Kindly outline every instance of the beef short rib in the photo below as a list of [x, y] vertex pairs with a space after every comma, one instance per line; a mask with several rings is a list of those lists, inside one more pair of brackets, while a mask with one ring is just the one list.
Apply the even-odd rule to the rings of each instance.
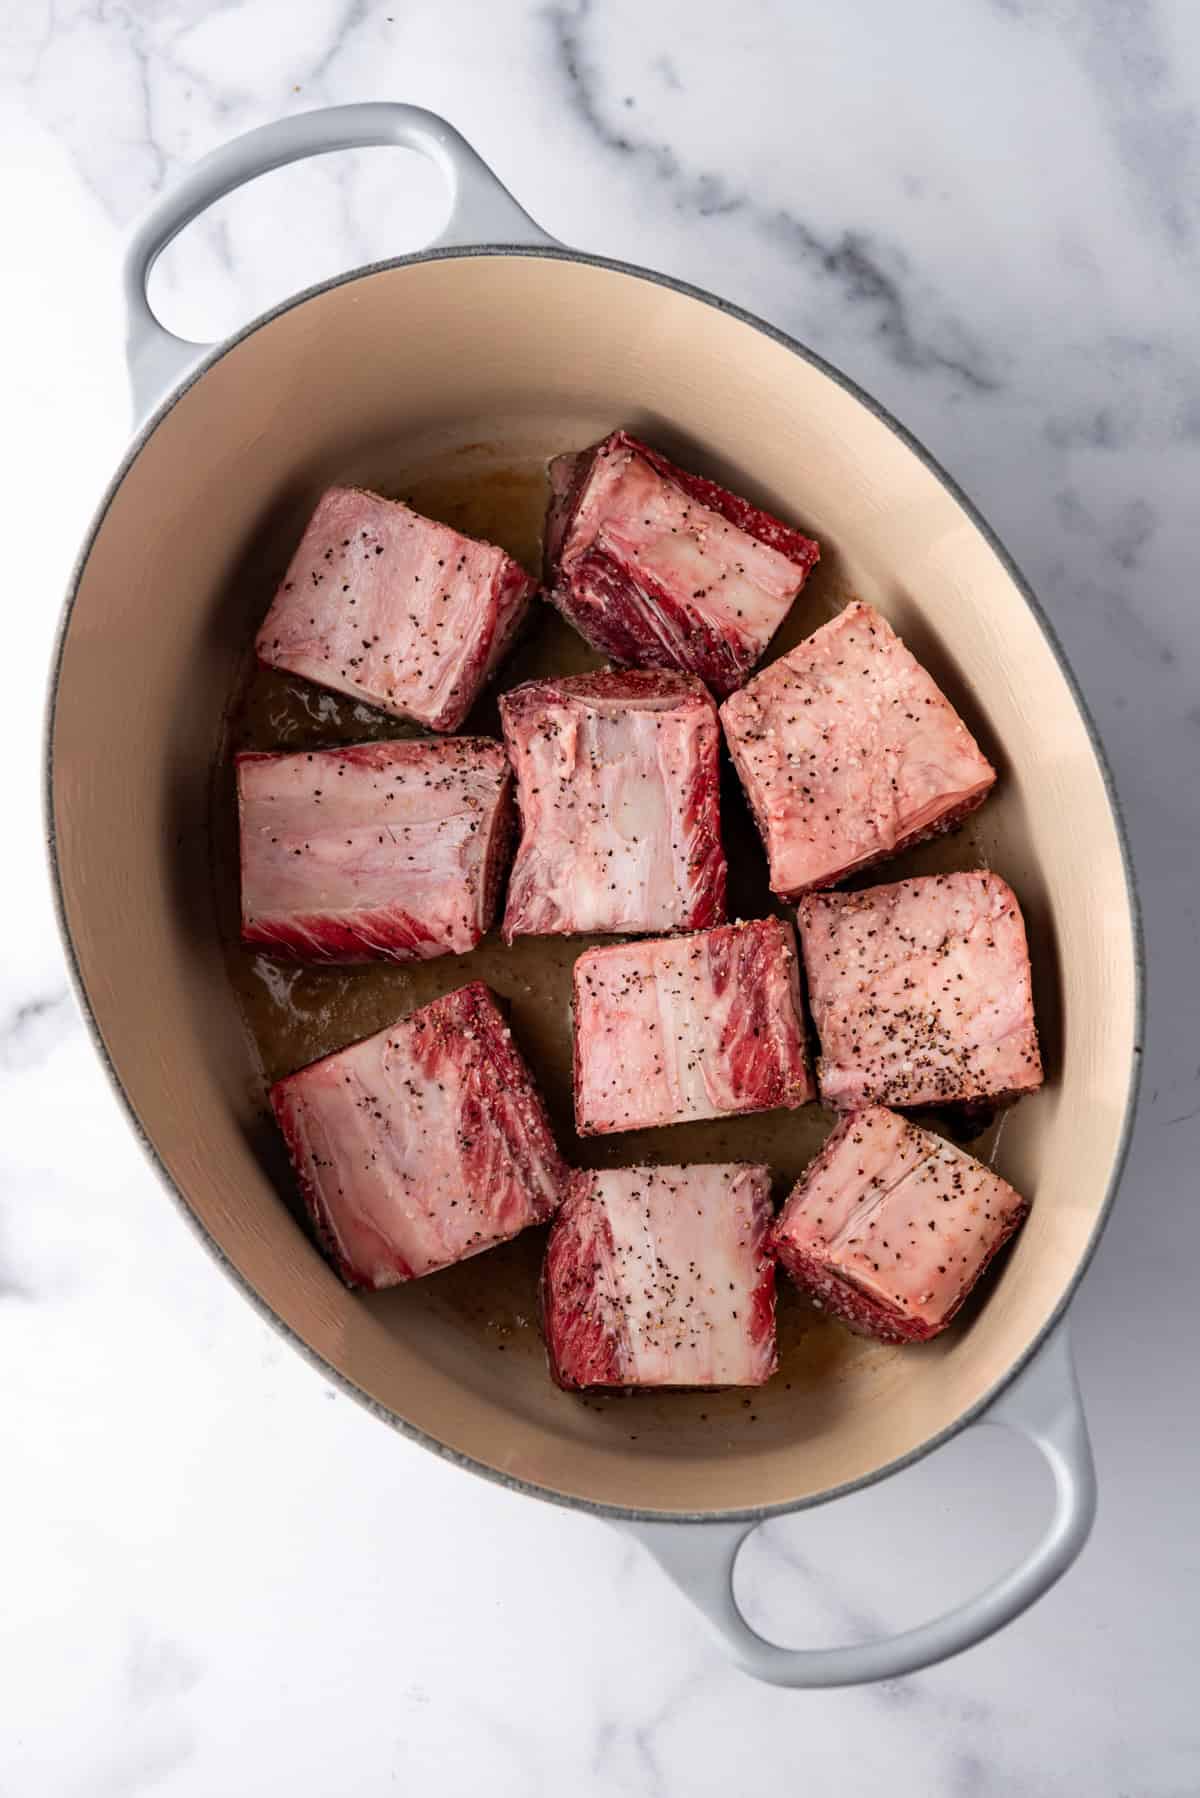
[[457, 729], [514, 638], [536, 584], [503, 549], [470, 538], [395, 501], [360, 489], [332, 488], [321, 497], [256, 639], [260, 661], [442, 733]]
[[565, 1202], [551, 1231], [542, 1276], [543, 1321], [553, 1378], [565, 1388], [750, 1387], [764, 1383], [776, 1368], [774, 1264], [767, 1245], [771, 1219], [768, 1169], [746, 1163], [701, 1166], [624, 1168], [573, 1174]]
[[720, 711], [726, 737], [767, 851], [772, 889], [785, 898], [828, 886], [960, 821], [983, 801], [996, 775], [942, 692], [879, 613], [856, 602], [729, 698]]
[[818, 1082], [823, 1102], [843, 1111], [876, 1104], [910, 1107], [1006, 1099], [1041, 1086], [1043, 1075], [1034, 1016], [1025, 926], [1016, 898], [1007, 883], [992, 871], [979, 870], [916, 878], [848, 894], [811, 894], [799, 902], [798, 919], [811, 1008], [819, 1039]]
[[565, 1191], [568, 1171], [559, 1155], [536, 1086], [489, 988], [476, 982], [429, 1004], [390, 1027], [298, 1071], [273, 1085], [270, 1099], [321, 1242], [348, 1284], [378, 1289], [417, 1278], [491, 1248], [553, 1215]]
[[521, 833], [509, 889], [503, 931], [508, 942], [520, 934], [643, 933], [699, 928], [724, 921], [726, 871], [719, 820], [719, 730], [715, 705], [699, 680], [676, 673], [609, 672], [529, 682], [502, 695], [500, 706], [505, 737], [516, 776]]
[[574, 969], [575, 1113], [580, 1134], [600, 1134], [804, 1104], [815, 1094], [808, 1063], [793, 931], [787, 923], [773, 917], [678, 937], [597, 947], [579, 956]]
[[859, 1332], [887, 1342], [922, 1341], [943, 1331], [995, 1253], [1024, 1219], [1028, 1204], [1004, 1180], [962, 1150], [885, 1109], [871, 1108], [850, 1114], [838, 1126], [788, 1198], [771, 1236], [779, 1259], [798, 1285], [826, 1310]]
[[783, 621], [820, 553], [817, 543], [715, 483], [685, 471], [627, 433], [619, 430], [588, 450], [555, 458], [550, 465], [551, 498], [545, 533], [545, 583], [551, 601], [594, 648], [623, 664], [681, 670], [697, 675], [719, 696], [739, 688]]
[[240, 836], [243, 940], [279, 953], [311, 960], [354, 961], [378, 958], [405, 961], [468, 951], [478, 944], [493, 919], [512, 827], [511, 772], [502, 745], [484, 737], [374, 743], [305, 753], [241, 753], [236, 759]]

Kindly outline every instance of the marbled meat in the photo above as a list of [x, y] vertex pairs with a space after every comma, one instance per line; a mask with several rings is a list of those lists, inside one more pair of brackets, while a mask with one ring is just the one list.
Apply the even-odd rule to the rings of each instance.
[[425, 1275], [493, 1247], [553, 1215], [565, 1193], [568, 1171], [559, 1154], [533, 1080], [490, 989], [475, 982], [428, 1005], [375, 1035], [303, 1068], [272, 1086], [270, 1099], [321, 1243], [348, 1284], [379, 1289]]
[[565, 1202], [551, 1230], [542, 1276], [543, 1322], [553, 1378], [565, 1388], [757, 1386], [776, 1370], [774, 1261], [767, 1245], [771, 1221], [768, 1168], [735, 1164], [610, 1169], [574, 1173]]
[[801, 1106], [815, 1096], [807, 1056], [794, 935], [789, 923], [771, 918], [721, 927], [693, 935], [596, 947], [579, 956], [574, 969], [574, 1090], [577, 1129], [585, 1136], [776, 1108]]
[[512, 773], [501, 743], [483, 737], [373, 743], [301, 753], [241, 753], [236, 759], [241, 861], [242, 933], [245, 942], [302, 959], [345, 962], [379, 958], [404, 961], [470, 951], [491, 925], [512, 834]]
[[740, 686], [785, 618], [820, 553], [817, 543], [713, 482], [684, 470], [626, 432], [618, 431], [585, 451], [556, 457], [550, 464], [551, 497], [545, 533], [545, 584], [552, 602], [595, 649], [626, 665], [677, 669], [697, 675], [719, 696]]
[[700, 928], [725, 921], [726, 865], [720, 837], [718, 748], [719, 730], [715, 705], [699, 679], [671, 672], [609, 672], [529, 682], [501, 696], [500, 706], [505, 737], [516, 778], [521, 833], [509, 887], [504, 926], [506, 941], [523, 934], [646, 933]]
[[1011, 887], [995, 873], [982, 869], [917, 878], [846, 894], [811, 894], [799, 902], [798, 919], [811, 1008], [819, 1040], [818, 1085], [825, 1104], [852, 1111], [870, 1103], [905, 1107], [1006, 1099], [1041, 1086], [1043, 1076], [1033, 1005], [1025, 924]]
[[799, 1287], [854, 1330], [886, 1342], [925, 1341], [945, 1328], [995, 1253], [1024, 1220], [1028, 1202], [994, 1172], [957, 1147], [885, 1109], [871, 1108], [849, 1114], [837, 1127], [789, 1197], [776, 1222], [771, 1241], [780, 1260]]
[[856, 602], [729, 698], [720, 711], [727, 741], [767, 851], [772, 890], [787, 898], [830, 885], [960, 821], [985, 799], [996, 774], [939, 688], [879, 613]]
[[513, 640], [536, 584], [506, 552], [423, 516], [401, 503], [358, 489], [332, 488], [320, 499], [256, 639], [256, 655], [264, 663], [440, 732], [456, 730]]

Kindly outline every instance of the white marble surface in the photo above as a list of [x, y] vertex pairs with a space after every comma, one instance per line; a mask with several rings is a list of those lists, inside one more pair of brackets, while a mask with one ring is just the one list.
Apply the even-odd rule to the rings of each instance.
[[[7, 634], [10, 661], [0, 1004], [0, 1403], [5, 1525], [0, 1633], [0, 1792], [13, 1798], [376, 1794], [728, 1794], [755, 1784], [907, 1798], [1181, 1798], [1200, 1789], [1196, 1268], [1200, 1257], [1197, 841], [1200, 830], [1196, 476], [1200, 431], [1200, 11], [1187, 0], [859, 0], [851, 6], [613, 0], [548, 5], [517, 0], [10, 0], [0, 13]], [[442, 111], [466, 131], [536, 217], [567, 241], [673, 271], [731, 296], [795, 332], [875, 391], [961, 477], [1039, 589], [1096, 709], [1128, 811], [1146, 909], [1152, 1011], [1145, 1101], [1121, 1202], [1073, 1314], [1102, 1484], [1101, 1520], [1080, 1565], [1034, 1613], [960, 1661], [888, 1688], [804, 1697], [757, 1687], [729, 1669], [641, 1553], [600, 1523], [492, 1489], [397, 1438], [324, 1383], [221, 1280], [141, 1163], [68, 997], [42, 870], [37, 796], [42, 668], [74, 549], [128, 430], [115, 265], [126, 223], [189, 159], [233, 133], [295, 108], [363, 98], [407, 98]], [[1043, 1476], [1019, 1445], [985, 1431], [867, 1496], [769, 1528], [747, 1557], [746, 1586], [758, 1616], [798, 1643], [914, 1620], [1013, 1557], [1043, 1516]], [[308, 279], [421, 242], [440, 215], [436, 179], [410, 158], [381, 151], [287, 173], [223, 206], [169, 255], [155, 293], [171, 323], [213, 336]]]

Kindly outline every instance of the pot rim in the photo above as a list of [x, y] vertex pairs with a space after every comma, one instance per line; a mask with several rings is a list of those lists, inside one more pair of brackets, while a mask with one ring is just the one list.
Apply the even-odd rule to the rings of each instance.
[[[376, 261], [309, 286], [249, 321], [234, 334], [205, 349], [137, 428], [92, 517], [67, 585], [52, 652], [43, 733], [42, 789], [43, 821], [55, 914], [72, 987], [94, 1047], [130, 1125], [158, 1179], [211, 1257], [261, 1316], [328, 1380], [391, 1428], [449, 1462], [512, 1491], [564, 1507], [625, 1522], [752, 1523], [816, 1507], [878, 1483], [915, 1464], [978, 1420], [1027, 1367], [1062, 1319], [1089, 1266], [1105, 1229], [1128, 1158], [1141, 1084], [1146, 1011], [1145, 952], [1141, 906], [1125, 820], [1109, 762], [1088, 704], [1047, 613], [1010, 553], [963, 489], [914, 435], [857, 382], [812, 349], [755, 314], [692, 283], [629, 262], [556, 246], [492, 244], [436, 248]], [[1102, 778], [1119, 845], [1124, 876], [1133, 957], [1135, 1041], [1120, 1135], [1102, 1202], [1081, 1259], [1047, 1321], [988, 1392], [943, 1429], [912, 1450], [855, 1479], [799, 1500], [709, 1512], [667, 1511], [610, 1504], [554, 1490], [504, 1472], [451, 1447], [373, 1399], [312, 1348], [254, 1289], [194, 1212], [143, 1127], [109, 1055], [85, 987], [66, 917], [53, 807], [54, 739], [62, 660], [80, 583], [109, 509], [134, 462], [171, 409], [226, 354], [278, 318], [313, 299], [361, 279], [430, 261], [508, 256], [584, 264], [672, 290], [723, 313], [770, 338], [837, 384], [887, 427], [939, 482], [991, 548], [1027, 605], [1061, 671], [1083, 723]]]

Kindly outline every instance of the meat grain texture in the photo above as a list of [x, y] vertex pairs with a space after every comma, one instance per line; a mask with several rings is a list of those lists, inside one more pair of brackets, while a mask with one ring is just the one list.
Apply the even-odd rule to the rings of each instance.
[[512, 833], [512, 777], [502, 745], [488, 738], [453, 738], [366, 744], [304, 753], [280, 754], [245, 752], [236, 757], [240, 844], [242, 935], [245, 942], [300, 959], [347, 962], [379, 958], [404, 961], [470, 951], [491, 925]]
[[529, 682], [501, 696], [500, 709], [506, 743], [516, 777], [521, 834], [509, 886], [503, 930], [507, 942], [522, 934], [633, 933], [695, 929], [725, 921], [726, 870], [719, 816], [719, 729], [715, 705], [700, 681], [677, 673], [611, 672]]
[[818, 1083], [823, 1102], [841, 1111], [869, 1105], [918, 1106], [1007, 1099], [1041, 1086], [1043, 1074], [1034, 1015], [1025, 925], [1014, 893], [1000, 876], [986, 869], [915, 878], [850, 894], [812, 894], [801, 900], [797, 913], [811, 1008], [819, 1040]]
[[769, 1169], [747, 1163], [703, 1166], [630, 1168], [576, 1173], [550, 1235], [542, 1276], [543, 1321], [552, 1375], [566, 1389], [760, 1386], [776, 1371], [775, 1270], [768, 1243], [771, 1218]]
[[559, 1154], [536, 1086], [491, 991], [475, 982], [417, 1011], [385, 1030], [304, 1068], [272, 1086], [271, 1101], [320, 1240], [348, 1284], [379, 1289], [425, 1275], [491, 1248], [552, 1215], [565, 1193], [568, 1171]]
[[457, 729], [513, 640], [537, 585], [504, 550], [468, 537], [393, 500], [357, 489], [331, 488], [319, 501], [256, 639], [256, 655], [265, 663], [443, 733]]
[[793, 932], [786, 922], [773, 918], [720, 927], [696, 935], [598, 947], [581, 954], [574, 967], [574, 1084], [576, 1125], [582, 1135], [607, 1133], [804, 1104], [815, 1095], [808, 1060]]
[[720, 711], [727, 741], [767, 851], [772, 889], [787, 899], [834, 883], [959, 822], [985, 799], [996, 774], [939, 688], [878, 611], [856, 602], [729, 698]]
[[860, 1333], [895, 1343], [926, 1340], [944, 1330], [998, 1249], [1023, 1221], [1028, 1203], [1000, 1177], [959, 1148], [885, 1109], [868, 1107], [843, 1119], [790, 1195], [774, 1227], [771, 1244], [789, 1275], [823, 1308]]
[[592, 646], [622, 664], [680, 670], [697, 675], [719, 696], [740, 687], [786, 616], [820, 553], [816, 542], [711, 481], [685, 471], [627, 433], [620, 430], [587, 450], [554, 458], [549, 467], [551, 494], [545, 532], [545, 583], [549, 598]]

